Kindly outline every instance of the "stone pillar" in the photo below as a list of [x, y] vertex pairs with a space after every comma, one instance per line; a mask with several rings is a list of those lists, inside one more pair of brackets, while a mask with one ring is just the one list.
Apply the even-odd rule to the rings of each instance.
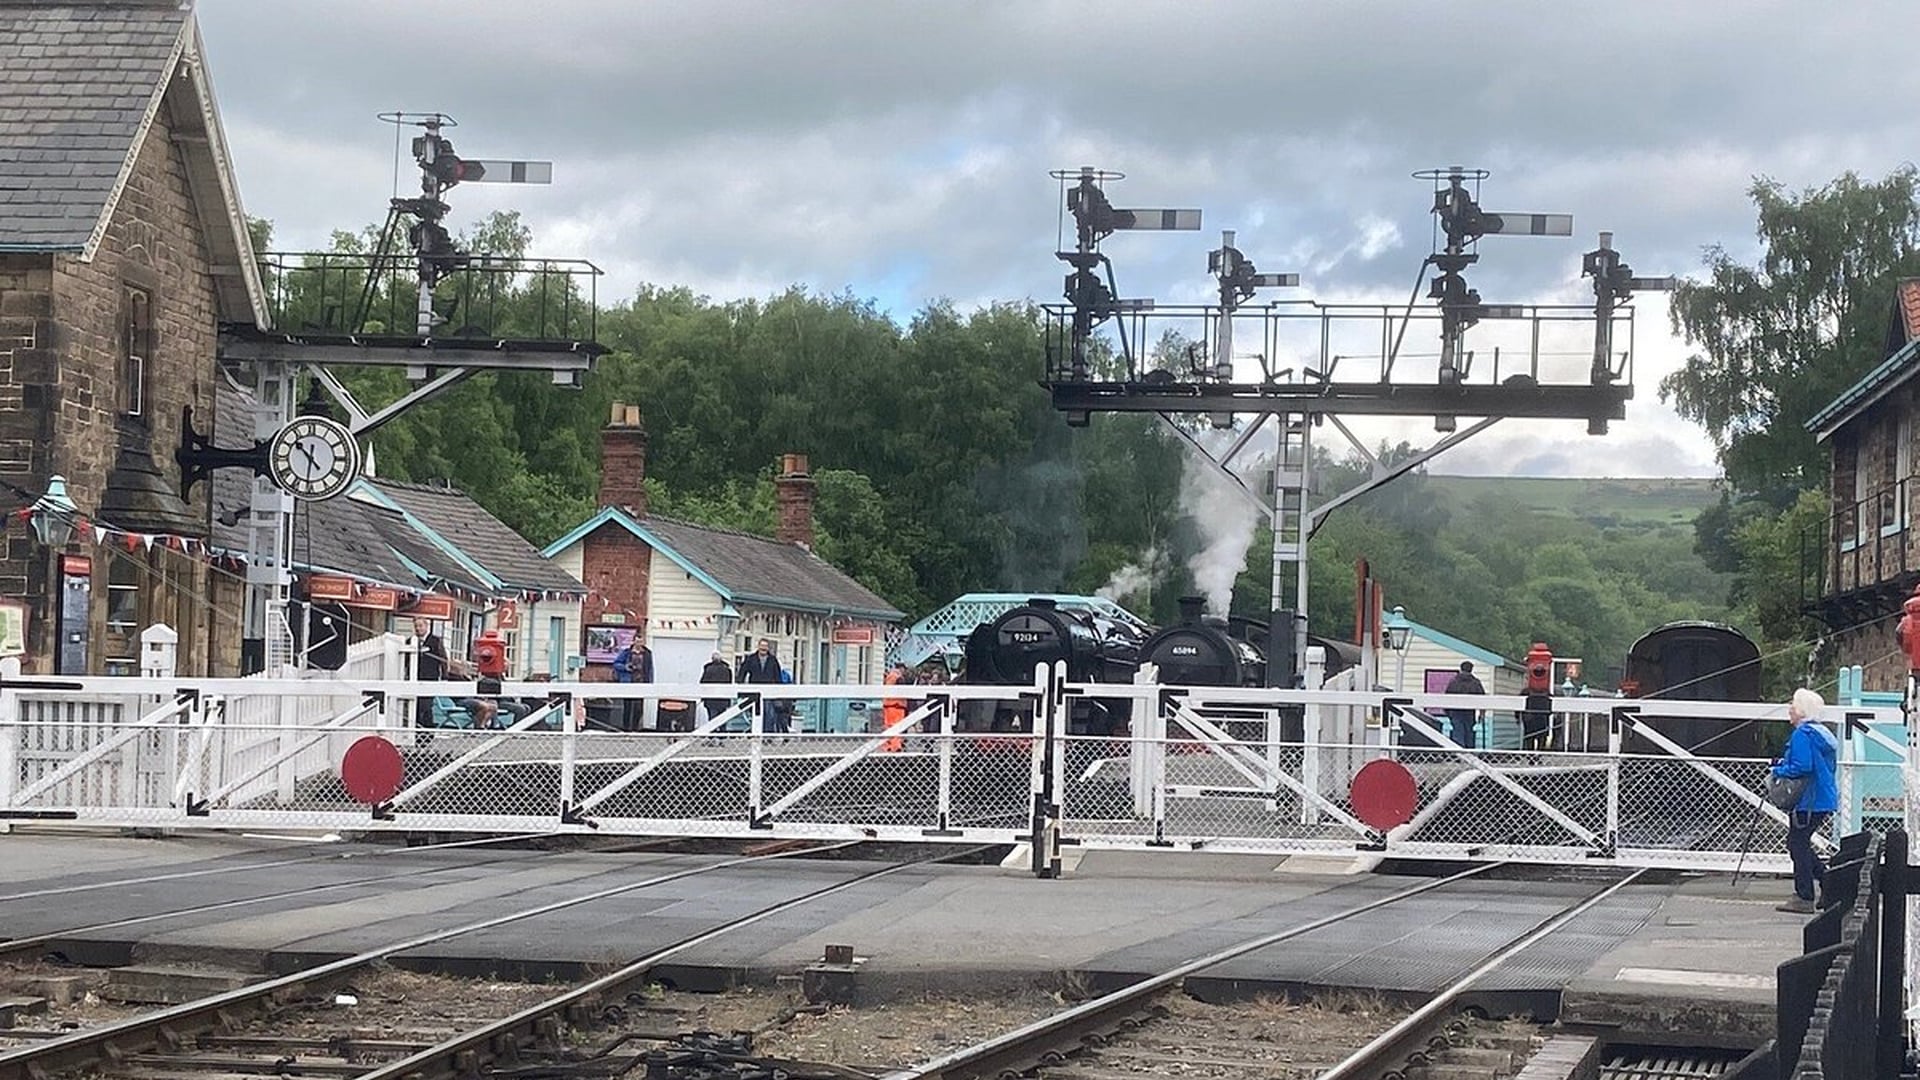
[[782, 459], [781, 471], [775, 480], [777, 517], [775, 538], [782, 543], [794, 543], [810, 550], [814, 543], [813, 507], [816, 485], [808, 470], [808, 456], [801, 454], [785, 454]]

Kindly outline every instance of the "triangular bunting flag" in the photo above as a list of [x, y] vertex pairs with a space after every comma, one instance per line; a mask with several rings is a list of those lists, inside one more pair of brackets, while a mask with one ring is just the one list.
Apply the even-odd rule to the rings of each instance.
[[92, 529], [95, 545], [104, 544], [109, 531], [105, 528], [96, 524]]
[[149, 553], [152, 549], [156, 536], [149, 534], [141, 534], [139, 538], [141, 543]]

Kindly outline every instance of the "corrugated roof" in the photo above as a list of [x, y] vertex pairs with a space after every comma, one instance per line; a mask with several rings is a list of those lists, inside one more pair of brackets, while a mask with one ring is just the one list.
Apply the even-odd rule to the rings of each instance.
[[0, 249], [83, 251], [103, 212], [187, 28], [192, 15], [175, 4], [122, 2], [83, 4], [0, 4]]
[[531, 544], [465, 494], [451, 487], [436, 487], [382, 479], [369, 482], [392, 501], [508, 587], [517, 589], [583, 592], [586, 586], [542, 555]]

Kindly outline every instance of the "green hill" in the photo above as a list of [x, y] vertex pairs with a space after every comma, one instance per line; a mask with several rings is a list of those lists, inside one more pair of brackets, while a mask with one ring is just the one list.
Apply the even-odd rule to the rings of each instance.
[[1455, 508], [1466, 508], [1482, 502], [1505, 503], [1546, 515], [1573, 518], [1601, 527], [1634, 526], [1645, 528], [1676, 526], [1690, 529], [1697, 514], [1720, 500], [1718, 481], [1708, 478], [1659, 478], [1639, 479], [1427, 476], [1428, 484]]

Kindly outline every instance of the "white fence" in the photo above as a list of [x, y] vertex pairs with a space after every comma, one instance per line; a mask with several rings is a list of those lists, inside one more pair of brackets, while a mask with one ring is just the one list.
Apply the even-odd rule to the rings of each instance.
[[[1552, 748], [1531, 751], [1454, 746], [1438, 713], [1449, 706], [1503, 714], [1525, 709], [1520, 698], [1085, 684], [1042, 675], [1030, 687], [675, 686], [512, 682], [500, 688], [502, 730], [415, 728], [416, 696], [474, 697], [475, 683], [424, 684], [343, 674], [322, 680], [16, 679], [0, 684], [0, 820], [46, 818], [111, 826], [597, 832], [660, 835], [1031, 842], [1043, 867], [1065, 846], [1471, 858], [1698, 868], [1785, 869], [1783, 816], [1761, 799], [1766, 758], [1695, 752], [1784, 740], [1783, 711], [1775, 706], [1556, 698]], [[1825, 718], [1842, 734], [1841, 805], [1832, 834], [1901, 818], [1905, 748], [1879, 729], [1902, 721], [1895, 709], [1832, 709]], [[389, 744], [400, 774], [389, 789], [357, 802], [339, 774], [348, 747], [373, 734]], [[889, 700], [869, 733], [776, 732], [782, 714], [827, 715], [833, 702]], [[1403, 815], [1393, 819], [1351, 797], [1355, 775], [1374, 761], [1391, 761], [1407, 788]], [[686, 730], [622, 732], [586, 722], [630, 701]], [[355, 660], [372, 670], [399, 663], [392, 644]]]

